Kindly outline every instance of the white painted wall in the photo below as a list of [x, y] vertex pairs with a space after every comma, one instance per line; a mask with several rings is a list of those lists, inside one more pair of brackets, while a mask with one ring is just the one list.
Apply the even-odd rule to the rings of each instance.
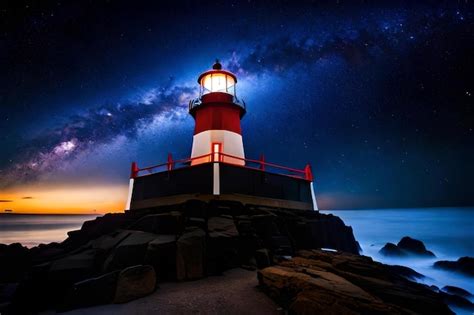
[[[207, 130], [193, 136], [193, 142], [191, 156], [193, 158], [211, 153], [212, 147], [211, 149], [212, 143], [221, 143], [223, 153], [224, 153], [242, 158], [245, 158], [242, 136], [237, 133], [225, 130]], [[224, 157], [224, 162], [240, 165], [245, 165], [244, 161], [227, 157]], [[191, 161], [191, 165], [194, 165], [209, 162], [211, 158], [204, 158]]]
[[310, 183], [311, 194], [313, 206], [313, 210], [317, 211], [318, 209], [318, 207], [316, 197], [315, 195], [313, 182]]
[[130, 208], [132, 196], [133, 191], [134, 179], [132, 178], [130, 178], [129, 185], [129, 190], [127, 200], [127, 202], [125, 206], [125, 210], [129, 210]]
[[220, 195], [220, 164], [218, 163], [213, 163], [213, 194], [216, 195]]

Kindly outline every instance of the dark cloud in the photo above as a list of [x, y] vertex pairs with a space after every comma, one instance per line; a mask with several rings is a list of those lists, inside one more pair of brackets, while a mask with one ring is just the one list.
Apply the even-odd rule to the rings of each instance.
[[27, 196], [20, 198], [26, 200], [30, 199], [34, 199], [34, 197], [30, 196]]
[[0, 200], [0, 203], [6, 203], [13, 202], [13, 200]]

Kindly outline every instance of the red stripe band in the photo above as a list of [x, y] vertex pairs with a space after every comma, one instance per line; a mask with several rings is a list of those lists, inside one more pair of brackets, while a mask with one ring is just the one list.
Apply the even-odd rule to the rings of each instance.
[[194, 133], [195, 135], [201, 132], [209, 130], [225, 130], [241, 134], [240, 116], [241, 110], [239, 106], [231, 103], [212, 103], [210, 104], [202, 104], [197, 108], [195, 110], [195, 128]]

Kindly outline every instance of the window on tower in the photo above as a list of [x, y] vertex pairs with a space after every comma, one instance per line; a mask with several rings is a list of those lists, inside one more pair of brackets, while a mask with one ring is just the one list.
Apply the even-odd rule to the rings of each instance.
[[201, 78], [201, 82], [202, 94], [205, 94], [213, 92], [222, 92], [231, 94], [235, 96], [235, 79], [231, 76], [227, 74], [223, 73], [210, 73]]
[[221, 150], [222, 144], [220, 143], [213, 143], [212, 146], [213, 157], [212, 158], [213, 161], [220, 161], [220, 155], [222, 148]]

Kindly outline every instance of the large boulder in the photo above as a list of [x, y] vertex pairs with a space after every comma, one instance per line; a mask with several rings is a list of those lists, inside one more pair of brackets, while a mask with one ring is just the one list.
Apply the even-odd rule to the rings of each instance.
[[88, 243], [91, 248], [103, 250], [104, 252], [108, 252], [114, 249], [114, 248], [128, 237], [129, 237], [132, 232], [131, 231], [123, 230], [119, 230], [109, 234], [101, 236], [93, 240]]
[[72, 248], [77, 247], [86, 243], [103, 235], [111, 233], [119, 229], [123, 228], [127, 225], [134, 220], [131, 216], [125, 214], [117, 213], [110, 213], [103, 216], [97, 217], [96, 219], [87, 221], [84, 222], [80, 230], [68, 232], [68, 238], [63, 243], [65, 247]]
[[238, 237], [239, 233], [235, 225], [233, 218], [229, 216], [221, 216], [217, 217], [212, 217], [208, 219], [208, 231], [210, 237], [222, 237], [229, 238]]
[[422, 274], [417, 272], [409, 267], [397, 265], [387, 265], [387, 267], [390, 271], [394, 273], [402, 276], [409, 280], [415, 281], [420, 280], [425, 278], [426, 277]]
[[145, 258], [145, 263], [148, 265], [152, 265], [157, 273], [157, 277], [160, 281], [165, 280], [176, 280], [176, 259], [177, 255], [176, 236], [174, 235], [158, 235], [155, 239], [148, 243]]
[[166, 213], [154, 214], [147, 215], [139, 219], [126, 229], [133, 230], [137, 230], [150, 233], [161, 234], [172, 234], [176, 235], [181, 234], [184, 228], [183, 219], [181, 213], [176, 211]]
[[115, 294], [114, 303], [125, 303], [138, 298], [151, 294], [156, 289], [156, 275], [152, 266], [146, 265], [139, 265], [126, 268], [119, 273], [117, 283]]
[[177, 280], [192, 280], [201, 278], [205, 276], [206, 239], [206, 233], [202, 230], [198, 228], [188, 228], [182, 236], [176, 241], [176, 276]]
[[369, 294], [362, 289], [343, 278], [332, 273], [323, 270], [319, 270], [315, 268], [301, 272], [288, 267], [278, 266], [273, 266], [260, 271], [258, 277], [260, 284], [266, 289], [270, 296], [281, 302], [288, 308], [291, 313], [300, 314], [352, 314], [354, 310], [362, 313], [377, 312], [382, 313], [394, 310], [388, 306], [384, 305], [383, 301]]
[[107, 271], [119, 270], [131, 266], [144, 264], [148, 246], [149, 243], [158, 237], [156, 234], [139, 231], [128, 231], [128, 235], [116, 246], [105, 262], [104, 266], [104, 270]]
[[435, 262], [434, 267], [438, 269], [440, 269], [457, 272], [464, 274], [468, 276], [474, 277], [474, 258], [472, 257], [462, 257], [455, 261], [439, 261]]
[[101, 251], [96, 249], [89, 249], [82, 252], [75, 254], [53, 261], [49, 269], [48, 278], [51, 281], [73, 283], [87, 278], [95, 274], [98, 268], [98, 256]]
[[214, 199], [209, 201], [209, 207], [208, 205], [209, 210], [208, 215], [211, 216], [216, 216], [225, 215], [236, 216], [241, 215], [245, 213], [245, 207], [241, 202], [229, 200], [218, 200]]
[[114, 300], [117, 282], [120, 271], [114, 271], [97, 277], [88, 279], [75, 283], [66, 296], [63, 303], [59, 309], [63, 311], [78, 308], [88, 307], [96, 305], [112, 303]]
[[386, 243], [379, 251], [379, 253], [385, 256], [400, 257], [406, 256], [407, 254], [406, 252], [402, 250], [395, 244], [388, 242], [390, 243]]
[[53, 306], [59, 306], [74, 283], [96, 276], [99, 273], [101, 260], [101, 251], [97, 249], [85, 249], [56, 260], [33, 266], [30, 270], [28, 274], [19, 284], [12, 301], [12, 305], [13, 313], [27, 313]]
[[207, 218], [209, 215], [208, 216], [209, 210], [209, 206], [207, 202], [200, 200], [194, 199], [190, 199], [192, 200], [187, 200], [181, 207], [184, 215], [187, 217], [203, 218]]
[[208, 220], [208, 231], [207, 254], [207, 269], [210, 274], [218, 274], [227, 269], [238, 266], [242, 263], [239, 256], [239, 239], [240, 241], [239, 233], [235, 225], [233, 218], [229, 216], [220, 216], [216, 217], [210, 217]]
[[464, 289], [454, 286], [444, 286], [441, 290], [449, 294], [456, 295], [467, 298], [472, 297], [472, 294], [468, 291]]
[[266, 242], [269, 247], [271, 243], [271, 238], [276, 235], [281, 235], [280, 231], [276, 222], [277, 216], [273, 214], [270, 213], [266, 214], [260, 214], [251, 216], [251, 220], [254, 228], [258, 236], [265, 242]]
[[253, 226], [250, 216], [246, 215], [239, 216], [235, 217], [235, 224], [239, 234], [238, 250], [240, 259], [243, 264], [247, 263], [252, 265], [256, 258], [254, 254], [257, 249], [265, 248], [264, 242], [257, 236], [255, 228]]
[[459, 308], [470, 313], [474, 313], [474, 303], [473, 303], [467, 298], [457, 295], [453, 294], [449, 294], [442, 291], [440, 291], [439, 294], [444, 302], [447, 304], [456, 308]]
[[269, 250], [265, 248], [263, 248], [255, 251], [255, 255], [256, 265], [258, 269], [262, 269], [272, 265], [272, 261], [271, 254]]
[[427, 250], [423, 242], [419, 240], [414, 239], [407, 236], [405, 236], [398, 242], [397, 246], [401, 249], [406, 251], [420, 256], [435, 257], [435, 256], [432, 252]]
[[432, 291], [426, 286], [407, 280], [404, 276], [396, 274], [387, 266], [374, 261], [368, 257], [338, 252], [327, 252], [315, 250], [298, 252], [296, 257], [289, 260], [283, 260], [278, 265], [266, 268], [258, 272], [259, 283], [264, 290], [280, 304], [292, 313], [303, 314], [358, 314], [362, 313], [393, 314], [415, 313], [420, 314], [452, 314], [447, 305], [441, 302], [442, 296], [438, 293]]
[[351, 227], [345, 225], [343, 221], [338, 217], [330, 214], [323, 214], [307, 211], [293, 211], [297, 218], [291, 220], [287, 220], [286, 224], [290, 235], [294, 241], [296, 249], [327, 248], [344, 251], [349, 253], [358, 254], [360, 250], [358, 242], [356, 241]]
[[16, 291], [18, 287], [18, 283], [0, 283], [0, 314], [6, 311], [12, 301]]
[[413, 256], [423, 257], [427, 258], [431, 258], [436, 257], [431, 251], [427, 250], [425, 246], [422, 241], [418, 240], [405, 236], [399, 241], [397, 245], [390, 243], [386, 243], [383, 248], [380, 249], [379, 253], [386, 256], [400, 257]]
[[[68, 254], [63, 245], [59, 243], [54, 242], [47, 244], [40, 244], [37, 246], [30, 249], [31, 261], [33, 265], [41, 264], [41, 263], [54, 260], [59, 258]], [[75, 250], [77, 251], [77, 247]]]
[[31, 262], [31, 257], [28, 248], [25, 247], [18, 243], [14, 243], [9, 245], [0, 244], [0, 283], [5, 282], [12, 282], [17, 281], [21, 279], [24, 273], [29, 266]]

